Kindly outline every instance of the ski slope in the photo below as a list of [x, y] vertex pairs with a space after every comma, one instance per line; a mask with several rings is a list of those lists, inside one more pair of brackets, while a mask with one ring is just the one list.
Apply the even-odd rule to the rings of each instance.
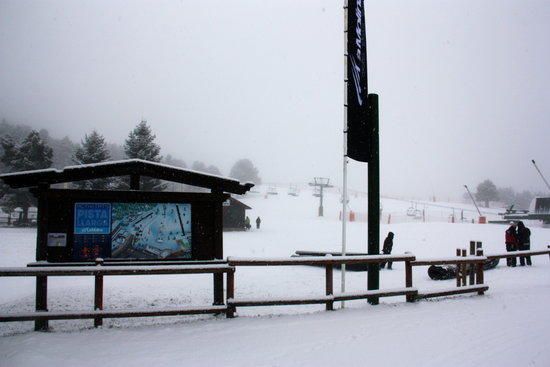
[[[51, 321], [52, 333], [35, 333], [31, 322], [0, 324], [0, 366], [181, 366], [332, 366], [336, 365], [361, 366], [370, 363], [395, 366], [477, 366], [481, 365], [518, 366], [550, 366], [550, 352], [547, 347], [550, 297], [550, 263], [547, 256], [537, 256], [530, 268], [508, 268], [502, 264], [484, 275], [490, 290], [483, 296], [459, 296], [409, 304], [401, 297], [382, 299], [379, 306], [370, 306], [364, 301], [346, 302], [346, 308], [330, 312], [324, 311], [324, 305], [240, 308], [236, 319], [206, 316], [129, 319], [106, 319], [102, 329], [92, 329], [90, 320]], [[341, 242], [340, 202], [337, 190], [329, 191], [324, 199], [325, 217], [317, 217], [318, 198], [303, 189], [298, 197], [287, 196], [285, 188], [278, 188], [279, 195], [265, 196], [266, 188], [260, 187], [259, 192], [241, 199], [254, 209], [247, 212], [252, 222], [260, 215], [262, 222], [260, 230], [224, 233], [225, 256], [268, 257], [290, 256], [296, 250], [316, 250], [339, 251]], [[503, 252], [504, 225], [453, 223], [442, 221], [382, 223], [382, 240], [388, 231], [395, 232], [394, 253], [412, 252], [420, 258], [453, 256], [457, 247], [466, 248], [470, 240], [482, 241], [486, 253]], [[212, 302], [212, 276], [186, 275], [182, 276], [161, 276], [105, 277], [105, 308], [174, 307], [180, 305], [204, 305]], [[283, 297], [324, 294], [324, 268], [298, 267], [262, 267], [238, 268], [236, 275], [236, 297]], [[89, 277], [49, 278], [49, 310], [91, 309], [93, 302], [93, 279]], [[23, 266], [34, 259], [35, 233], [32, 229], [2, 229], [0, 233], [0, 266]], [[0, 313], [34, 309], [34, 283], [32, 279], [0, 278]], [[348, 251], [365, 251], [367, 229], [365, 223], [348, 223]], [[393, 270], [381, 271], [381, 287], [398, 288], [404, 285], [404, 264], [396, 263]], [[414, 286], [420, 289], [449, 288], [455, 281], [434, 282], [428, 278], [425, 267], [414, 267]], [[530, 223], [532, 232], [532, 249], [543, 249], [550, 243], [550, 230]], [[390, 199], [382, 199], [383, 213], [405, 213], [411, 203]], [[366, 283], [366, 274], [347, 272], [347, 291], [364, 290]], [[366, 207], [365, 197], [351, 197], [350, 207], [357, 212]], [[340, 272], [335, 271], [335, 288], [339, 289]], [[451, 209], [440, 208], [443, 219]]]

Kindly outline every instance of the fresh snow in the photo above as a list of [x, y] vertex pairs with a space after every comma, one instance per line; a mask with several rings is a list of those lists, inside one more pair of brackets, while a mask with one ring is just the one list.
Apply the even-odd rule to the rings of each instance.
[[[370, 306], [365, 300], [345, 301], [345, 309], [340, 309], [341, 302], [335, 302], [336, 311], [326, 312], [324, 304], [268, 307], [238, 307], [236, 319], [206, 315], [150, 318], [106, 319], [102, 328], [94, 329], [92, 320], [50, 321], [52, 333], [33, 332], [33, 322], [0, 323], [0, 366], [224, 366], [362, 366], [368, 364], [399, 366], [550, 366], [550, 351], [547, 347], [550, 321], [550, 263], [548, 255], [532, 257], [533, 267], [507, 268], [503, 259], [496, 269], [485, 272], [485, 280], [489, 288], [485, 295], [464, 295], [406, 303], [404, 296], [381, 298], [379, 306]], [[259, 187], [260, 194], [249, 194], [239, 199], [253, 208], [247, 212], [253, 223], [258, 214], [262, 220], [261, 230], [224, 233], [225, 256], [269, 258], [289, 257], [296, 250], [323, 251], [340, 251], [339, 193], [335, 190], [326, 190], [324, 219], [316, 216], [319, 199], [311, 195], [311, 191], [302, 190], [299, 197], [287, 196], [283, 187], [279, 187], [280, 194], [265, 196], [265, 187]], [[503, 253], [505, 225], [448, 223], [447, 218], [453, 209], [427, 207], [429, 222], [412, 221], [381, 225], [381, 242], [389, 230], [395, 232], [393, 255], [409, 252], [422, 259], [454, 257], [456, 247], [468, 248], [470, 240], [483, 241], [484, 254]], [[212, 275], [105, 276], [105, 310], [156, 308], [165, 309], [207, 306], [212, 304]], [[253, 267], [237, 267], [235, 282], [235, 299], [273, 299], [324, 296], [325, 270], [321, 267], [295, 266]], [[93, 309], [93, 276], [49, 277], [48, 305], [51, 311]], [[0, 228], [0, 267], [24, 266], [34, 260], [36, 235], [33, 229]], [[34, 310], [34, 281], [31, 277], [0, 278], [0, 314], [25, 312]], [[422, 293], [454, 287], [454, 280], [430, 281], [425, 266], [413, 267], [413, 286]], [[367, 231], [366, 223], [348, 223], [348, 252], [365, 252]], [[395, 262], [392, 270], [381, 270], [381, 289], [396, 289], [405, 287], [404, 263]], [[530, 221], [532, 250], [544, 250], [550, 243], [550, 230]], [[365, 273], [348, 272], [345, 293], [359, 293], [367, 290]], [[410, 202], [383, 198], [384, 216], [392, 213], [392, 219], [405, 214]], [[351, 197], [350, 207], [357, 212], [366, 209], [365, 197]], [[340, 271], [334, 270], [334, 292], [340, 293]]]

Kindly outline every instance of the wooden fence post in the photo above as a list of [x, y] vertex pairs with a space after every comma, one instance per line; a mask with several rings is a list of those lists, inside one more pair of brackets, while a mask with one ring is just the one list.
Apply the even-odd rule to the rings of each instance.
[[[483, 265], [484, 265], [483, 261], [477, 264], [477, 279], [476, 284], [484, 284], [484, 270]], [[484, 256], [484, 253], [482, 248], [478, 248], [480, 249], [477, 249], [476, 256]], [[483, 291], [479, 291], [477, 295], [483, 295], [484, 293]]]
[[[35, 307], [36, 311], [47, 311], [47, 276], [36, 276], [36, 294]], [[48, 324], [48, 320], [35, 320], [35, 331], [47, 331], [49, 326]]]
[[222, 305], [224, 304], [223, 283], [223, 273], [213, 273], [213, 296], [214, 300], [213, 304], [216, 305]]
[[[462, 269], [462, 268], [458, 262], [456, 265], [456, 286], [459, 287], [463, 284], [462, 283], [460, 280]], [[460, 257], [461, 252], [459, 248], [457, 248], [456, 251], [456, 256], [459, 257]]]
[[231, 269], [227, 272], [227, 297], [226, 295], [227, 310], [226, 317], [229, 318], [234, 318], [234, 315], [236, 311], [236, 307], [233, 307], [235, 306], [229, 304], [229, 300], [233, 300], [234, 298], [234, 282], [235, 268]]
[[[333, 265], [331, 264], [327, 264], [326, 267], [326, 296], [333, 295]], [[326, 310], [328, 311], [332, 311], [333, 309], [333, 301], [327, 301], [326, 304]]]
[[[482, 250], [482, 242], [480, 241], [476, 241], [476, 250], [475, 254], [477, 257], [477, 250]], [[476, 275], [475, 275], [477, 278], [477, 266], [474, 271]], [[477, 284], [477, 281], [474, 283]], [[483, 251], [482, 252], [483, 254]]]
[[[413, 286], [413, 285], [412, 265], [410, 260], [406, 261], [405, 262], [405, 270], [406, 280], [405, 278], [406, 283], [406, 287], [409, 288]], [[406, 295], [406, 301], [409, 302], [413, 302], [415, 301], [414, 296], [415, 295]]]
[[[464, 263], [463, 263], [461, 267], [462, 272], [461, 281], [462, 286], [466, 286], [467, 284], [467, 268], [468, 264]], [[466, 249], [462, 249], [461, 254], [462, 257], [466, 257], [467, 256], [467, 252]]]
[[[95, 277], [94, 310], [103, 310], [103, 275], [96, 274]], [[103, 319], [100, 315], [94, 318], [94, 327], [98, 327], [103, 325]], [[103, 259], [99, 258], [95, 260], [96, 266], [103, 266]]]
[[[468, 265], [468, 269], [469, 281], [468, 280], [469, 285], [474, 285], [475, 283], [475, 264], [473, 263]], [[469, 255], [471, 256], [475, 256], [476, 252], [476, 242], [474, 241], [470, 241]]]

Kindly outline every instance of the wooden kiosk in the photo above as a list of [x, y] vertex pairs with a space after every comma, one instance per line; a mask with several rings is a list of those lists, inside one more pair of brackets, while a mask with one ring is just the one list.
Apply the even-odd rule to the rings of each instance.
[[[92, 266], [97, 258], [102, 258], [106, 265], [169, 265], [223, 262], [223, 202], [229, 199], [229, 193], [244, 194], [254, 187], [252, 183], [241, 183], [236, 180], [143, 160], [134, 159], [66, 167], [62, 170], [50, 169], [3, 174], [0, 178], [12, 188], [27, 188], [38, 198], [38, 208], [36, 262], [27, 266]], [[58, 187], [70, 182], [108, 178], [119, 177], [123, 180], [127, 177], [130, 189], [122, 191], [114, 190], [77, 190]], [[140, 181], [143, 176], [157, 179], [209, 189], [210, 193], [140, 191]], [[215, 273], [214, 278], [214, 304], [223, 304], [223, 273]], [[39, 289], [40, 277], [37, 277], [37, 293]]]

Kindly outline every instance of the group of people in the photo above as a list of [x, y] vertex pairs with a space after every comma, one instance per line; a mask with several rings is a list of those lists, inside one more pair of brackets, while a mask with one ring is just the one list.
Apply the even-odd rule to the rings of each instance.
[[[245, 222], [245, 228], [246, 230], [250, 230], [251, 228], [251, 222], [249, 217], [247, 216], [246, 215]], [[260, 217], [258, 216], [256, 219], [256, 228], [259, 229], [260, 229], [261, 221]]]
[[[526, 227], [522, 221], [516, 222], [510, 222], [510, 227], [506, 230], [505, 237], [506, 249], [508, 252], [517, 251], [523, 251], [530, 250], [530, 239], [531, 231]], [[384, 254], [391, 254], [393, 246], [394, 232], [389, 232], [384, 242], [382, 252]], [[520, 256], [520, 266], [524, 266], [526, 265], [531, 266], [532, 264], [530, 256]], [[515, 257], [511, 258], [507, 258], [507, 266], [515, 267], [517, 262]], [[387, 269], [392, 269], [392, 262], [388, 261], [380, 264], [380, 268], [384, 269], [387, 263]]]
[[[521, 220], [520, 222], [510, 222], [510, 227], [506, 230], [505, 235], [505, 239], [506, 249], [508, 252], [530, 250], [530, 237], [531, 233], [529, 229], [524, 224]], [[520, 256], [520, 266], [525, 266], [526, 262], [528, 266], [532, 265], [530, 256]], [[507, 266], [511, 267], [515, 267], [517, 263], [516, 256], [511, 258], [507, 258]]]

